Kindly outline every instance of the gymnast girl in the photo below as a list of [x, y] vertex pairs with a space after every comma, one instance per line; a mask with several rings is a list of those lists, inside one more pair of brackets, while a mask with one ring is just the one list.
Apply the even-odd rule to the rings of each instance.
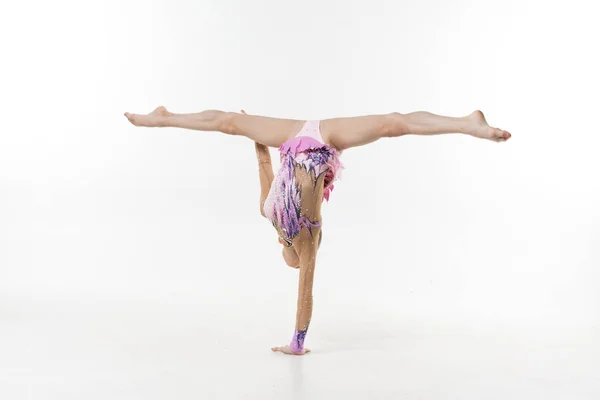
[[[202, 131], [216, 131], [231, 135], [246, 137], [254, 141], [259, 168], [259, 177], [261, 188], [260, 213], [269, 220], [277, 231], [282, 248], [282, 255], [287, 265], [299, 269], [299, 279], [295, 330], [289, 345], [273, 347], [273, 351], [296, 355], [303, 355], [309, 352], [304, 343], [312, 315], [313, 303], [312, 288], [317, 252], [321, 242], [322, 234], [321, 206], [323, 199], [328, 200], [341, 169], [340, 155], [344, 150], [365, 145], [383, 138], [393, 138], [408, 135], [428, 135], [458, 133], [503, 143], [512, 137], [507, 131], [489, 126], [482, 112], [478, 110], [464, 117], [448, 117], [422, 111], [403, 114], [396, 112], [386, 114], [316, 120], [280, 119], [242, 113], [208, 110], [196, 113], [180, 114], [170, 112], [162, 105], [148, 114], [124, 113], [128, 120], [135, 126], [148, 127], [174, 127]], [[281, 165], [276, 175], [273, 171], [268, 147], [279, 148]]]

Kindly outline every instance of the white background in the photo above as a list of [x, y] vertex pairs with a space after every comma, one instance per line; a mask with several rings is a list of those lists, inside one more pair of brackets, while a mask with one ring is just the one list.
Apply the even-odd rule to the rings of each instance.
[[[598, 95], [600, 89], [598, 47], [600, 31], [593, 2], [477, 1], [201, 1], [15, 2], [1, 6], [2, 61], [0, 71], [0, 399], [187, 399], [246, 398], [591, 399], [600, 398], [600, 210]], [[345, 172], [324, 209], [324, 234], [315, 277], [315, 311], [306, 344], [314, 353], [302, 358], [270, 353], [269, 347], [289, 342], [294, 327], [297, 272], [283, 265], [274, 229], [259, 214], [259, 187], [253, 142], [212, 132], [134, 128], [122, 112], [148, 112], [161, 103], [176, 113], [218, 109], [287, 118], [310, 119], [423, 110], [457, 117], [481, 108], [490, 124], [511, 131], [512, 140], [499, 144], [457, 135], [388, 139], [344, 152]]]

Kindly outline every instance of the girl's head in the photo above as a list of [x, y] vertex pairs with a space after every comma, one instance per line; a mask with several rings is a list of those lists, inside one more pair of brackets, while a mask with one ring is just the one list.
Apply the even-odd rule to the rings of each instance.
[[[282, 256], [287, 265], [293, 268], [299, 268], [300, 264], [298, 255], [293, 245], [289, 246], [280, 238], [278, 238], [279, 243], [283, 244]], [[320, 246], [322, 239], [322, 230], [319, 230], [318, 248]]]

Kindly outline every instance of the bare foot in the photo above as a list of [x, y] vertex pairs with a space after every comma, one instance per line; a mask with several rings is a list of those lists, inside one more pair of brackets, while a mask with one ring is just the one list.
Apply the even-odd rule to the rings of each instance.
[[498, 142], [504, 142], [511, 138], [512, 135], [507, 131], [489, 126], [483, 114], [480, 110], [477, 110], [465, 117], [469, 124], [466, 133], [478, 138], [481, 138], [491, 140]]
[[172, 115], [164, 106], [160, 106], [148, 114], [134, 114], [126, 112], [125, 115], [132, 124], [136, 126], [153, 127], [157, 127], [164, 126], [165, 117]]

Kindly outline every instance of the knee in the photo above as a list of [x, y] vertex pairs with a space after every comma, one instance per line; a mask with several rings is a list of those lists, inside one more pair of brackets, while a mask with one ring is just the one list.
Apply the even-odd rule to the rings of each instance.
[[236, 135], [238, 131], [237, 126], [237, 121], [239, 114], [232, 112], [221, 112], [218, 118], [218, 130], [223, 133], [231, 135]]
[[395, 137], [404, 135], [408, 132], [405, 115], [397, 112], [393, 112], [385, 115], [385, 119], [383, 137]]

